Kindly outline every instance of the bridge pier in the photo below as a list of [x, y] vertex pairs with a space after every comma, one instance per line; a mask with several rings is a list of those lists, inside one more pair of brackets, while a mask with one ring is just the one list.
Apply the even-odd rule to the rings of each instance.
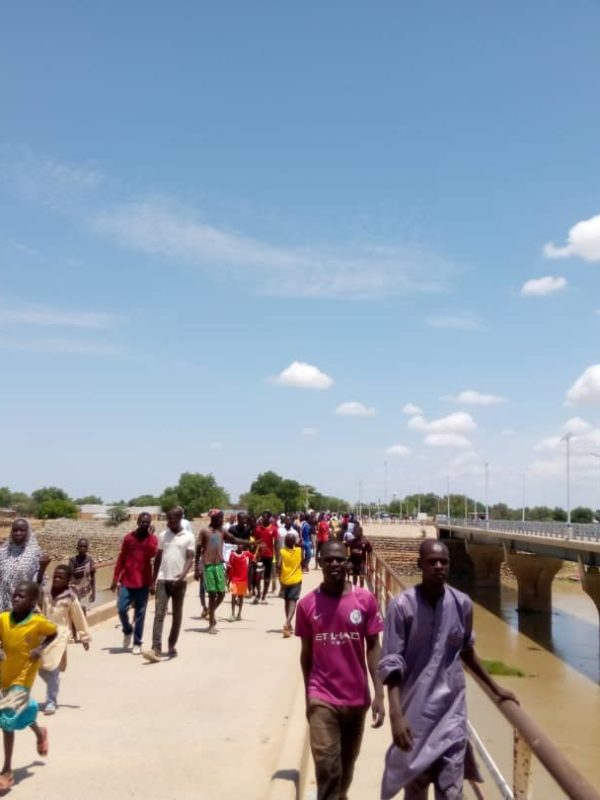
[[495, 545], [482, 544], [465, 541], [466, 550], [474, 566], [475, 584], [477, 587], [488, 588], [493, 588], [500, 587], [500, 567], [505, 558], [504, 551], [502, 547]]
[[583, 589], [593, 601], [600, 616], [600, 569], [596, 566], [589, 566], [586, 568], [580, 557], [578, 562], [581, 585]]
[[562, 561], [553, 557], [541, 556], [523, 553], [514, 553], [506, 552], [506, 563], [516, 576], [518, 588], [518, 610], [550, 613], [552, 608], [552, 582], [556, 573], [561, 569]]

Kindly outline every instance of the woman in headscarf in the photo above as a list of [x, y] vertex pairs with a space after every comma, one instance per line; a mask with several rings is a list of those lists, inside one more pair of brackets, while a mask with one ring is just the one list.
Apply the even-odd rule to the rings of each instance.
[[9, 537], [0, 547], [0, 611], [10, 611], [12, 607], [12, 595], [17, 585], [24, 581], [35, 581], [41, 584], [47, 566], [50, 560], [41, 550], [27, 520], [23, 518], [18, 518], [13, 521]]

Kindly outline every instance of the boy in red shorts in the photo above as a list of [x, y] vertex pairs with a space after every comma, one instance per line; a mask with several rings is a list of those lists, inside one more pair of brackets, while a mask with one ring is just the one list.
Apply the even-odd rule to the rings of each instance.
[[[229, 619], [230, 622], [241, 620], [242, 609], [244, 600], [248, 587], [248, 576], [249, 562], [251, 558], [251, 553], [247, 551], [241, 543], [238, 543], [236, 550], [230, 553], [227, 570], [231, 591], [231, 615]], [[236, 604], [238, 609], [236, 616]]]

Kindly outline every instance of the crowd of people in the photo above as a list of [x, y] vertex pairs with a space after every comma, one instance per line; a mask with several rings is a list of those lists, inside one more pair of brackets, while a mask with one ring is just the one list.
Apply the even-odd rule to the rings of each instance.
[[[230, 623], [241, 621], [245, 600], [255, 605], [266, 603], [269, 590], [283, 598], [282, 637], [297, 636], [301, 639], [300, 665], [305, 684], [306, 710], [319, 800], [346, 800], [360, 750], [367, 711], [371, 707], [374, 728], [382, 726], [385, 715], [384, 686], [387, 690], [392, 742], [387, 752], [380, 797], [393, 798], [403, 788], [405, 800], [426, 800], [429, 784], [434, 786], [436, 800], [460, 800], [464, 778], [480, 779], [467, 739], [465, 684], [461, 661], [467, 664], [501, 701], [517, 699], [491, 680], [475, 656], [471, 602], [468, 596], [448, 586], [449, 553], [442, 541], [424, 539], [419, 550], [420, 583], [391, 601], [384, 622], [374, 594], [364, 585], [371, 545], [355, 517], [307, 513], [275, 517], [267, 510], [257, 519], [242, 512], [226, 521], [222, 510], [214, 509], [196, 538], [180, 506], [167, 512], [165, 529], [157, 536], [149, 513], [140, 513], [135, 530], [123, 537], [110, 589], [117, 592], [117, 607], [123, 635], [122, 648], [153, 663], [176, 658], [189, 575], [198, 582], [200, 603], [209, 635], [218, 633], [217, 610], [231, 591]], [[48, 729], [37, 722], [38, 705], [30, 693], [38, 672], [46, 686], [45, 715], [56, 713], [61, 674], [65, 671], [68, 643], [77, 641], [87, 651], [91, 640], [85, 615], [96, 595], [95, 564], [86, 539], [79, 539], [76, 554], [46, 577], [49, 559], [41, 550], [27, 520], [16, 519], [0, 553], [0, 726], [3, 732], [4, 763], [0, 776], [0, 793], [14, 785], [12, 766], [15, 731], [31, 727], [40, 756], [49, 754]], [[156, 596], [151, 646], [143, 648], [145, 616], [150, 595]], [[320, 586], [302, 596], [303, 576], [312, 568], [323, 571]], [[166, 651], [163, 647], [163, 632], [169, 601], [172, 615]]]

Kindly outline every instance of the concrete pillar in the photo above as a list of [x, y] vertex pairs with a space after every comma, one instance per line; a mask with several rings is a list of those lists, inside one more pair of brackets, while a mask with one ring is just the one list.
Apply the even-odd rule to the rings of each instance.
[[516, 576], [518, 587], [518, 610], [550, 613], [552, 608], [551, 590], [553, 578], [562, 566], [562, 560], [550, 557], [521, 553], [506, 553], [507, 564]]
[[503, 548], [495, 545], [472, 543], [465, 541], [466, 550], [473, 563], [475, 576], [475, 585], [478, 587], [494, 588], [500, 586], [500, 567], [505, 557]]
[[588, 566], [587, 569], [579, 558], [579, 572], [582, 589], [588, 594], [595, 604], [600, 615], [600, 569], [596, 566]]

